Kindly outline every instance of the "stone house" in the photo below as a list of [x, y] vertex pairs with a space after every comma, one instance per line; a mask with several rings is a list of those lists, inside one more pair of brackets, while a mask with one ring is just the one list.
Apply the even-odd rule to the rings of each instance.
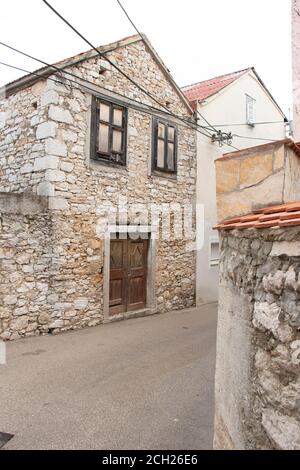
[[299, 183], [300, 161], [300, 147], [289, 139], [227, 155], [216, 161], [218, 214], [221, 245], [217, 351], [215, 433], [214, 445], [216, 449], [257, 449], [300, 450], [300, 421], [299, 408], [300, 386], [300, 191]]
[[[183, 92], [198, 113], [197, 117], [199, 125], [206, 126], [210, 123], [218, 130], [233, 134], [232, 145], [237, 149], [244, 149], [257, 146], [259, 139], [280, 140], [286, 137], [286, 117], [254, 68], [250, 67], [246, 69], [209, 79], [183, 88]], [[224, 141], [221, 149], [218, 141], [198, 133], [197, 140], [198, 149], [197, 156], [197, 202], [204, 205], [205, 232], [204, 245], [197, 253], [197, 304], [218, 301], [219, 251], [219, 236], [213, 229], [217, 222], [215, 161], [222, 154], [235, 150]]]
[[[195, 258], [185, 239], [172, 236], [165, 238], [152, 234], [153, 226], [148, 216], [132, 227], [138, 211], [119, 210], [115, 226], [105, 230], [105, 237], [99, 228], [99, 217], [106, 206], [110, 212], [121, 203], [122, 209], [138, 205], [164, 207], [172, 204], [192, 206], [195, 202], [196, 158], [196, 132], [193, 127], [193, 110], [147, 39], [134, 36], [100, 48], [103, 58], [90, 51], [56, 64], [61, 71], [46, 67], [7, 85], [2, 91], [0, 106], [0, 206], [1, 221], [0, 242], [0, 337], [5, 340], [97, 325], [107, 321], [189, 307], [195, 303]], [[108, 63], [107, 57], [171, 111], [160, 107]]]

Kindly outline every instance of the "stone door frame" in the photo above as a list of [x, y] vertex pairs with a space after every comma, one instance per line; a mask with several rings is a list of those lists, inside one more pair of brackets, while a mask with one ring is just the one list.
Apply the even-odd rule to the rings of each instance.
[[[151, 315], [157, 313], [157, 303], [155, 283], [156, 263], [156, 237], [154, 236], [155, 232], [151, 226], [114, 226], [109, 227], [105, 235], [104, 252], [103, 286], [103, 308], [104, 322], [106, 323], [117, 320], [142, 316]], [[148, 236], [149, 244], [147, 266], [147, 293], [146, 308], [139, 311], [127, 312], [111, 317], [109, 313], [109, 295], [110, 273], [110, 243], [112, 238], [112, 234], [117, 234], [122, 234], [133, 235], [135, 238], [145, 234]]]

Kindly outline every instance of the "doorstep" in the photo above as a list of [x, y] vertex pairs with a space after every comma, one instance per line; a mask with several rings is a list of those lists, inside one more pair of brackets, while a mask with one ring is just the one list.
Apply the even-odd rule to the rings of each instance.
[[105, 324], [127, 320], [136, 318], [140, 318], [149, 316], [156, 315], [159, 313], [156, 309], [146, 308], [148, 309], [144, 309], [136, 311], [128, 312], [117, 315], [112, 316], [109, 318], [105, 319], [103, 323]]

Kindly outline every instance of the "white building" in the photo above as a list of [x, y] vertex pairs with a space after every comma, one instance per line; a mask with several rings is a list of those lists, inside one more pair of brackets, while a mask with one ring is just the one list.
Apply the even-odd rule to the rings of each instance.
[[[199, 119], [198, 123], [202, 126], [208, 126], [208, 122], [223, 133], [232, 133], [233, 137], [232, 144], [236, 149], [242, 149], [285, 138], [286, 134], [286, 117], [256, 72], [253, 67], [182, 88], [184, 93], [198, 113]], [[218, 142], [213, 142], [211, 138], [198, 134], [197, 182], [197, 203], [205, 205], [205, 237], [204, 246], [197, 254], [197, 304], [213, 302], [218, 299], [218, 282], [219, 242], [217, 233], [212, 229], [217, 220], [216, 207], [215, 159], [226, 153], [234, 151], [232, 147], [224, 144], [221, 148]]]

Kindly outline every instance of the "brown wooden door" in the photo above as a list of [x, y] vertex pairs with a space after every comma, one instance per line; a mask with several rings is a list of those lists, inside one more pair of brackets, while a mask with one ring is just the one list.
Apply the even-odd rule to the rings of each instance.
[[129, 311], [133, 311], [142, 309], [146, 307], [147, 283], [147, 270], [148, 240], [131, 240], [111, 240], [110, 271], [110, 315], [115, 315]]

